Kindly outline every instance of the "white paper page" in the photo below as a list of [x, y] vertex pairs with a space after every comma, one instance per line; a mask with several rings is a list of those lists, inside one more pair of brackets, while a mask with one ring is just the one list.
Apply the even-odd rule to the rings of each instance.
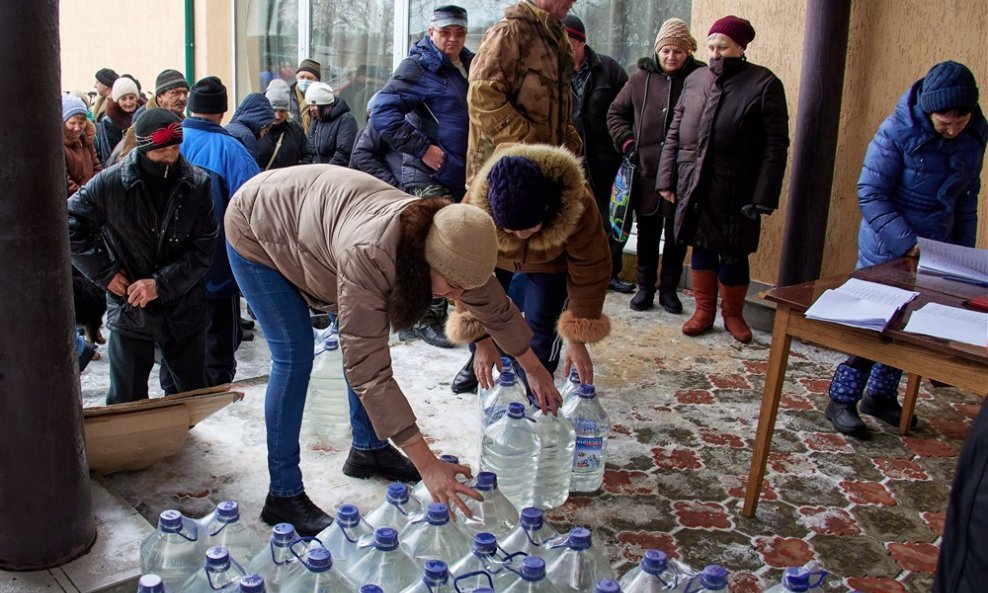
[[988, 346], [988, 313], [967, 310], [943, 305], [936, 303], [928, 303], [918, 310], [912, 313], [904, 331], [956, 341], [977, 346]]
[[882, 330], [898, 309], [898, 305], [865, 300], [838, 290], [826, 290], [804, 314], [808, 318], [832, 322], [879, 331]]
[[918, 269], [949, 275], [954, 275], [982, 282], [988, 282], [988, 250], [972, 248], [919, 238], [920, 254]]
[[919, 293], [877, 283], [851, 278], [836, 290], [842, 293], [877, 303], [893, 305], [896, 309], [916, 298]]

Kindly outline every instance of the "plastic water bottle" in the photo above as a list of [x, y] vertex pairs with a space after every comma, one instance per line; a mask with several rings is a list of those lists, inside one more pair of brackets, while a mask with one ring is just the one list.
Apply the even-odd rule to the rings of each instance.
[[201, 519], [198, 526], [200, 533], [200, 550], [216, 547], [225, 547], [231, 558], [242, 566], [246, 566], [263, 546], [263, 542], [250, 527], [240, 521], [239, 505], [234, 501], [228, 500], [219, 503], [215, 510]]
[[575, 430], [570, 422], [561, 414], [545, 414], [538, 408], [530, 408], [541, 445], [535, 482], [532, 506], [544, 509], [552, 509], [563, 505], [568, 497], [571, 483], [576, 440]]
[[310, 377], [303, 417], [305, 432], [321, 440], [346, 438], [350, 436], [349, 402], [346, 382], [343, 374], [342, 357], [338, 335], [331, 330], [315, 348], [313, 365]]
[[622, 590], [618, 582], [611, 579], [602, 579], [595, 585], [595, 593], [622, 593]]
[[560, 590], [547, 578], [545, 564], [544, 560], [535, 556], [528, 556], [523, 559], [518, 574], [520, 579], [510, 586], [505, 593], [560, 593]]
[[615, 575], [608, 562], [597, 550], [592, 547], [592, 540], [590, 530], [578, 526], [570, 531], [564, 544], [555, 544], [554, 547], [563, 547], [562, 551], [550, 564], [548, 570], [548, 577], [562, 593], [580, 593], [591, 590], [600, 579], [613, 579]]
[[239, 593], [270, 593], [274, 590], [267, 586], [265, 580], [261, 575], [253, 574], [241, 578], [239, 585]]
[[[504, 373], [507, 372], [515, 373], [513, 363], [511, 358], [507, 356], [502, 356], [500, 360], [500, 365], [498, 373], [498, 378]], [[487, 390], [482, 387], [479, 387], [478, 392], [481, 411], [483, 411], [484, 402], [487, 396], [491, 394], [498, 385], [498, 380], [496, 378], [493, 386]]]
[[767, 590], [766, 593], [815, 593], [820, 591], [827, 572], [819, 569], [813, 570], [806, 567], [790, 567], [785, 570], [781, 582]]
[[480, 471], [471, 486], [484, 498], [481, 502], [471, 498], [464, 499], [471, 516], [459, 519], [457, 523], [462, 529], [472, 536], [481, 532], [488, 532], [498, 537], [502, 537], [513, 529], [518, 519], [518, 512], [516, 508], [501, 492], [498, 487], [498, 479], [496, 473]]
[[519, 403], [526, 407], [529, 403], [526, 389], [517, 379], [515, 373], [506, 371], [500, 374], [496, 384], [483, 400], [483, 426], [489, 426], [506, 414], [510, 403]]
[[238, 591], [240, 579], [247, 574], [240, 564], [232, 560], [226, 547], [210, 547], [206, 552], [204, 568], [192, 574], [185, 582], [180, 589], [181, 593], [210, 593], [217, 592], [228, 593]]
[[273, 527], [269, 543], [256, 554], [247, 567], [248, 574], [260, 575], [265, 583], [268, 593], [280, 593], [283, 585], [304, 571], [305, 567], [300, 563], [293, 549], [296, 545], [304, 543], [299, 537], [292, 525], [288, 523], [280, 523]]
[[177, 510], [165, 510], [160, 513], [157, 530], [146, 538], [141, 544], [141, 573], [146, 574], [155, 574], [161, 577], [165, 584], [175, 591], [195, 572], [202, 566], [201, 548], [198, 543], [198, 530], [195, 522], [185, 517]]
[[384, 593], [382, 588], [375, 584], [368, 584], [360, 587], [359, 593]]
[[372, 540], [374, 529], [368, 522], [362, 519], [358, 507], [352, 504], [344, 504], [337, 508], [334, 522], [316, 536], [331, 553], [335, 569], [341, 571], [349, 577], [349, 571], [355, 563], [367, 550], [359, 548], [359, 542]]
[[400, 533], [400, 539], [407, 552], [423, 567], [428, 560], [442, 560], [447, 566], [461, 557], [470, 549], [470, 537], [451, 524], [448, 505], [440, 503], [430, 503], [425, 514], [409, 522]]
[[416, 583], [404, 589], [401, 593], [450, 593], [454, 589], [450, 586], [449, 579], [449, 573], [447, 564], [441, 560], [433, 560], [426, 561], [421, 579]]
[[172, 593], [172, 589], [165, 584], [160, 576], [156, 574], [146, 574], [141, 576], [138, 582], [137, 593]]
[[728, 572], [724, 567], [717, 565], [707, 565], [702, 571], [691, 578], [687, 583], [683, 591], [685, 593], [704, 593], [714, 591], [726, 591], [728, 584]]
[[607, 439], [610, 429], [608, 416], [596, 396], [596, 391], [592, 385], [583, 384], [577, 391], [576, 396], [563, 406], [562, 413], [571, 422], [576, 434], [576, 447], [572, 470], [573, 474], [570, 488], [570, 492], [593, 492], [600, 488], [603, 481], [607, 450]]
[[415, 517], [422, 509], [418, 501], [411, 497], [409, 488], [406, 484], [395, 482], [388, 486], [385, 497], [380, 503], [365, 516], [365, 520], [374, 528], [390, 527], [400, 532], [409, 521]]
[[281, 593], [356, 593], [356, 589], [341, 571], [336, 569], [330, 551], [321, 546], [314, 544], [308, 548], [298, 562], [307, 569], [282, 585]]
[[376, 529], [373, 542], [362, 542], [361, 546], [370, 548], [353, 566], [349, 571], [352, 582], [359, 584], [377, 584], [383, 588], [386, 593], [396, 593], [414, 583], [421, 574], [421, 569], [400, 545], [397, 531], [389, 527]]
[[559, 533], [544, 520], [543, 510], [532, 507], [527, 507], [520, 512], [519, 524], [501, 540], [501, 548], [511, 555], [519, 552], [540, 557], [548, 563], [559, 554], [561, 548], [552, 548], [553, 540], [559, 537]]
[[500, 476], [500, 488], [505, 497], [517, 508], [532, 506], [534, 499], [535, 484], [538, 468], [539, 456], [542, 445], [533, 420], [525, 416], [526, 405], [516, 402], [511, 402], [508, 407], [508, 413], [484, 429], [480, 467], [481, 471], [490, 471]]
[[[426, 507], [433, 502], [432, 496], [425, 484], [424, 481], [420, 481], [412, 490], [412, 497], [416, 499], [422, 507]], [[452, 455], [442, 455], [438, 458], [446, 463], [459, 464], [459, 458]], [[468, 481], [464, 474], [456, 474], [457, 481], [466, 484]]]
[[450, 571], [455, 578], [456, 589], [461, 593], [469, 593], [483, 588], [492, 586], [501, 592], [517, 579], [517, 575], [506, 568], [503, 562], [499, 561], [497, 557], [497, 542], [494, 534], [482, 532], [475, 535], [472, 544], [471, 551], [458, 560], [450, 567]]
[[689, 577], [689, 571], [682, 565], [674, 561], [670, 561], [664, 552], [654, 549], [648, 549], [645, 553], [638, 566], [633, 568], [621, 578], [620, 585], [623, 593], [656, 593], [681, 589]]
[[575, 367], [570, 370], [568, 377], [557, 387], [563, 400], [563, 404], [573, 398], [581, 383], [578, 372]]

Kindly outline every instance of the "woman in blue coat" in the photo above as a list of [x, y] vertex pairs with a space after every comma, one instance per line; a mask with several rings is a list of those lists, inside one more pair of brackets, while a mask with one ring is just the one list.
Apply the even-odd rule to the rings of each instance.
[[[988, 136], [988, 124], [978, 104], [978, 89], [973, 74], [962, 64], [948, 61], [936, 65], [904, 94], [893, 113], [883, 123], [868, 147], [858, 185], [858, 198], [863, 217], [859, 230], [857, 267], [862, 268], [905, 256], [919, 257], [919, 237], [970, 247], [975, 245], [980, 178]], [[854, 436], [864, 436], [867, 430], [858, 413], [857, 403], [861, 400], [861, 410], [897, 427], [902, 409], [896, 398], [901, 370], [858, 357], [851, 357], [836, 369], [829, 392], [831, 400], [825, 414], [838, 432]]]

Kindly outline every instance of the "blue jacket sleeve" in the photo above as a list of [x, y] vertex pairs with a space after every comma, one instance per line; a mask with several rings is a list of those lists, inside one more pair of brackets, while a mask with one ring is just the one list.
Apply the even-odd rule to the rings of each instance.
[[254, 176], [260, 173], [260, 168], [255, 160], [250, 154], [247, 148], [241, 145], [242, 151], [229, 150], [227, 154], [224, 177], [228, 185], [227, 189], [230, 197], [247, 181]]
[[968, 187], [963, 193], [958, 202], [955, 217], [955, 226], [954, 239], [956, 244], [969, 247], [975, 247], [978, 221], [977, 208], [978, 199], [981, 187], [980, 170], [980, 160], [978, 170]]
[[858, 199], [864, 220], [880, 238], [889, 252], [899, 256], [904, 254], [916, 244], [918, 236], [898, 211], [893, 198], [893, 194], [904, 168], [904, 163], [902, 149], [895, 137], [892, 119], [890, 118], [884, 122], [867, 148], [862, 171], [858, 183]]
[[420, 159], [433, 142], [416, 128], [404, 118], [425, 101], [426, 97], [422, 93], [421, 79], [424, 73], [422, 67], [410, 58], [406, 58], [399, 65], [392, 77], [378, 94], [370, 122], [384, 139], [398, 151]]

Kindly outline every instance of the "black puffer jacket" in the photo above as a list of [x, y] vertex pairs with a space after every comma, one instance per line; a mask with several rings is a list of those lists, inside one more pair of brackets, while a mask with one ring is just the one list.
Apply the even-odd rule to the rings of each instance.
[[[300, 124], [294, 120], [286, 120], [279, 124], [273, 125], [268, 133], [257, 141], [258, 151], [258, 163], [262, 171], [309, 163], [313, 162], [313, 152], [308, 140]], [[271, 159], [280, 141], [280, 146], [272, 163]]]
[[344, 167], [348, 166], [357, 131], [357, 123], [344, 99], [337, 97], [327, 116], [323, 117], [322, 112], [326, 107], [321, 107], [320, 117], [313, 120], [308, 136], [309, 142], [314, 153], [313, 163], [338, 165]]
[[130, 306], [126, 299], [107, 291], [108, 329], [133, 338], [161, 341], [185, 337], [205, 325], [205, 298], [204, 277], [211, 264], [218, 230], [210, 193], [210, 180], [206, 173], [180, 157], [172, 174], [177, 177], [161, 218], [157, 212], [140, 176], [137, 151], [132, 151], [120, 165], [101, 172], [68, 201], [68, 222], [73, 265], [96, 284], [105, 288], [119, 270], [131, 281], [149, 278], [156, 279], [158, 297], [143, 308]]
[[[628, 75], [620, 65], [611, 57], [597, 53], [587, 46], [585, 58], [589, 65], [589, 74], [584, 87], [582, 102], [573, 101], [573, 122], [583, 141], [583, 145], [585, 161], [584, 165], [589, 181], [598, 204], [608, 204], [615, 175], [621, 163], [621, 153], [615, 150], [608, 131], [607, 120], [608, 109], [628, 79]], [[574, 78], [581, 74], [575, 73]]]

